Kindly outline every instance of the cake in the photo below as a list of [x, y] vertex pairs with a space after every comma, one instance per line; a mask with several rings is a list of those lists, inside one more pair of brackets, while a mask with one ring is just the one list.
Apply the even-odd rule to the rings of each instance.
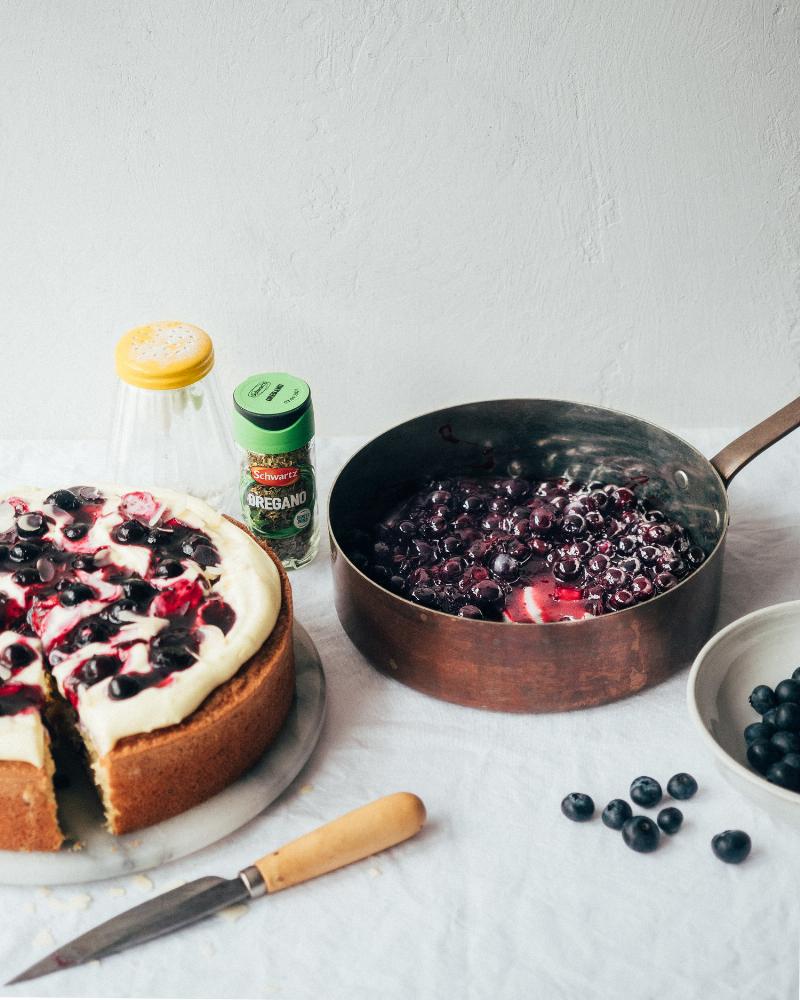
[[280, 561], [248, 532], [198, 499], [170, 491], [137, 491], [105, 486], [55, 490], [17, 489], [0, 502], [0, 850], [56, 850], [62, 843], [54, 784], [53, 745], [76, 744], [86, 756], [112, 833], [128, 832], [174, 816], [222, 790], [261, 756], [285, 721], [294, 693], [291, 591]]

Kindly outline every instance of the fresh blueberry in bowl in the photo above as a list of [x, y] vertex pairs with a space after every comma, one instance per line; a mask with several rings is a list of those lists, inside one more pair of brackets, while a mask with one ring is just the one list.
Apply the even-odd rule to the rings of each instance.
[[776, 707], [775, 714], [775, 724], [778, 729], [793, 732], [800, 732], [800, 704], [786, 701], [781, 703]]
[[749, 699], [750, 703], [754, 710], [763, 716], [768, 711], [777, 705], [774, 691], [767, 685], [762, 684], [755, 687], [752, 692]]
[[780, 759], [782, 755], [781, 751], [772, 743], [771, 740], [758, 740], [750, 744], [747, 750], [747, 758], [752, 767], [761, 773], [765, 773], [768, 767]]
[[662, 798], [662, 788], [659, 782], [651, 777], [647, 776], [639, 776], [631, 783], [630, 790], [630, 796], [634, 803], [645, 808], [649, 808], [655, 806]]
[[561, 802], [561, 812], [569, 819], [576, 822], [585, 822], [591, 819], [594, 813], [595, 807], [593, 800], [589, 795], [582, 793], [575, 792], [567, 795]]
[[751, 839], [748, 834], [740, 830], [727, 830], [714, 836], [711, 842], [712, 851], [719, 860], [731, 864], [738, 864], [744, 861], [749, 856], [752, 845]]
[[771, 764], [767, 769], [764, 775], [768, 781], [795, 792], [800, 791], [800, 769], [787, 762], [785, 756], [781, 759]]
[[781, 681], [774, 689], [774, 696], [777, 703], [780, 704], [786, 702], [800, 703], [800, 680], [790, 678]]
[[622, 828], [622, 836], [626, 845], [633, 850], [640, 853], [649, 853], [656, 850], [659, 844], [660, 838], [658, 826], [648, 817], [639, 815], [632, 817], [625, 822]]
[[771, 743], [783, 754], [800, 752], [800, 735], [797, 731], [779, 730], [770, 737]]
[[756, 722], [748, 725], [744, 731], [744, 736], [747, 746], [759, 740], [770, 740], [773, 735], [778, 731], [774, 725], [766, 722]]

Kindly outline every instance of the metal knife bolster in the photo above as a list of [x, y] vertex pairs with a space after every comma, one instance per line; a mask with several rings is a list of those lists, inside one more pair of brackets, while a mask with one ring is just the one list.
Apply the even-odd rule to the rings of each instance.
[[263, 877], [256, 866], [249, 866], [239, 872], [238, 874], [249, 894], [252, 899], [261, 897], [267, 893], [267, 886]]

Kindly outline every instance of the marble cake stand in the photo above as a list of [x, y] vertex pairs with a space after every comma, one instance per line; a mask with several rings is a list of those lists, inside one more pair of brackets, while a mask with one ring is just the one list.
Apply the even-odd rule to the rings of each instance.
[[98, 798], [83, 772], [70, 775], [70, 786], [60, 793], [62, 829], [82, 844], [82, 850], [63, 849], [56, 853], [0, 851], [0, 883], [48, 885], [84, 882], [130, 874], [159, 866], [205, 847], [240, 828], [270, 805], [298, 774], [311, 755], [320, 735], [325, 713], [326, 685], [320, 657], [308, 633], [296, 622], [294, 633], [296, 668], [296, 698], [278, 739], [268, 749], [260, 761], [234, 784], [210, 800], [172, 819], [116, 838], [106, 831]]

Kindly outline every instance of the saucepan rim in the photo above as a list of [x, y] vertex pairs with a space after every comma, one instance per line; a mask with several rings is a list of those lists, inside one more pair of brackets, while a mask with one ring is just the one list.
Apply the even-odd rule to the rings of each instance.
[[[339, 557], [344, 558], [350, 568], [371, 586], [388, 598], [404, 602], [412, 608], [420, 609], [420, 605], [378, 584], [352, 562], [335, 532], [331, 515], [331, 506], [339, 481], [360, 455], [384, 436], [418, 420], [470, 406], [522, 403], [532, 403], [570, 405], [589, 408], [617, 418], [632, 420], [646, 427], [668, 435], [702, 460], [719, 483], [725, 507], [721, 513], [722, 523], [719, 536], [714, 547], [702, 563], [670, 589], [638, 605], [606, 614], [576, 620], [535, 623], [537, 627], [563, 627], [578, 626], [634, 614], [668, 596], [695, 579], [718, 556], [727, 534], [730, 519], [727, 487], [712, 462], [693, 445], [668, 429], [629, 413], [594, 404], [562, 399], [531, 397], [513, 397], [504, 399], [478, 400], [438, 408], [400, 422], [374, 436], [360, 448], [346, 461], [337, 474], [329, 491], [327, 505], [328, 533]], [[425, 607], [423, 611], [450, 621], [460, 621], [466, 626], [497, 627], [508, 628], [510, 624], [527, 624], [481, 619], [466, 619], [437, 609]]]

